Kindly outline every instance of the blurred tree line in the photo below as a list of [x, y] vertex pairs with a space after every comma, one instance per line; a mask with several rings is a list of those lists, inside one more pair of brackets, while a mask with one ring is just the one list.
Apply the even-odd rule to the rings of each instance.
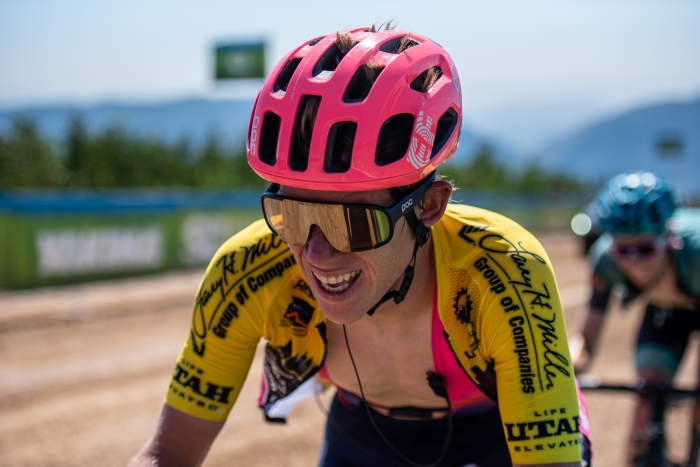
[[553, 172], [545, 168], [535, 159], [527, 163], [523, 169], [518, 170], [508, 167], [508, 165], [497, 158], [492, 147], [486, 144], [481, 146], [467, 163], [460, 166], [450, 165], [440, 169], [440, 173], [449, 180], [453, 181], [458, 188], [466, 190], [485, 190], [539, 192], [558, 193], [582, 193], [590, 191], [591, 187], [571, 176], [566, 174]]
[[248, 166], [245, 156], [245, 148], [226, 148], [213, 136], [200, 148], [193, 148], [187, 140], [169, 144], [156, 139], [128, 134], [117, 125], [95, 134], [89, 134], [82, 119], [74, 118], [69, 125], [63, 144], [55, 148], [41, 136], [33, 122], [26, 120], [16, 120], [7, 135], [0, 134], [0, 189], [35, 187], [114, 188], [119, 187], [199, 187], [232, 189], [243, 188], [262, 188], [267, 185]]
[[[212, 136], [202, 148], [193, 148], [186, 140], [169, 144], [155, 139], [129, 134], [117, 126], [90, 135], [81, 119], [75, 117], [70, 124], [63, 144], [56, 148], [41, 136], [33, 123], [26, 120], [16, 120], [11, 131], [5, 135], [0, 134], [0, 189], [35, 187], [113, 188], [120, 187], [197, 187], [235, 189], [244, 188], [263, 188], [268, 184], [257, 176], [247, 164], [244, 147], [236, 148], [224, 147]], [[530, 162], [523, 170], [515, 170], [498, 160], [490, 146], [484, 144], [465, 165], [442, 166], [440, 172], [462, 189], [544, 192], [581, 192], [586, 190], [586, 186], [572, 177], [547, 171], [536, 162]]]

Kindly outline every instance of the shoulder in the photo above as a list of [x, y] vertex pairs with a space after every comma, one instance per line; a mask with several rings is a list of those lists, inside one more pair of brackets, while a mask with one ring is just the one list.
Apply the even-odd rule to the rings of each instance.
[[610, 251], [613, 241], [612, 235], [607, 234], [603, 234], [594, 242], [589, 251], [587, 258], [591, 266], [595, 269], [612, 267], [614, 264], [610, 255]]
[[550, 261], [540, 242], [529, 232], [513, 221], [501, 215], [476, 208], [456, 206], [449, 211], [435, 235], [437, 271], [441, 316], [448, 332], [461, 336], [465, 342], [479, 343], [486, 357], [492, 357], [506, 338], [511, 338], [509, 329], [532, 312], [560, 314], [561, 308], [554, 272]]
[[262, 265], [266, 264], [275, 259], [284, 256], [291, 255], [287, 245], [270, 231], [263, 219], [253, 222], [253, 223], [228, 239], [218, 250], [215, 254], [207, 269], [205, 277], [225, 277], [227, 282], [234, 277], [249, 273]]
[[224, 242], [215, 255], [216, 258], [226, 254], [240, 250], [248, 251], [252, 251], [256, 245], [264, 243], [271, 244], [272, 248], [266, 249], [256, 248], [261, 253], [255, 256], [263, 255], [277, 248], [276, 245], [282, 246], [285, 244], [280, 239], [274, 236], [263, 219], [259, 219], [232, 236], [225, 242]]
[[260, 338], [265, 336], [265, 324], [279, 290], [287, 290], [298, 269], [287, 246], [270, 232], [264, 221], [257, 221], [227, 240], [216, 252], [205, 272], [195, 297], [189, 335], [181, 353], [167, 398], [169, 405], [187, 414], [210, 421], [223, 421], [237, 398], [248, 371]]
[[523, 232], [527, 232], [524, 228], [511, 219], [498, 213], [473, 206], [452, 203], [447, 206], [445, 214], [441, 222], [448, 228], [467, 225], [474, 225], [487, 228], [493, 229], [508, 230], [514, 229]]
[[669, 222], [669, 230], [675, 235], [684, 239], [684, 246], [691, 250], [700, 251], [700, 208], [678, 208]]
[[597, 264], [602, 258], [608, 256], [608, 253], [612, 244], [612, 237], [608, 234], [602, 234], [593, 244], [590, 249], [588, 254], [588, 258], [589, 262], [593, 265]]
[[546, 254], [543, 247], [534, 235], [514, 221], [500, 214], [476, 207], [456, 204], [450, 204], [440, 223], [434, 227], [436, 248], [436, 254], [440, 254], [444, 261], [462, 267], [484, 255], [511, 255], [515, 253], [523, 253], [531, 258], [541, 260], [548, 265], [548, 260], [544, 261]]
[[298, 269], [293, 256], [286, 244], [271, 232], [263, 220], [259, 220], [228, 239], [218, 250], [213, 257], [203, 277], [195, 302], [197, 306], [218, 308], [221, 303], [229, 302], [235, 298], [238, 305], [249, 305], [248, 298], [255, 294], [255, 303], [262, 308], [268, 300], [264, 298], [271, 293], [267, 284], [279, 278], [290, 278], [296, 275]]
[[684, 283], [691, 293], [696, 295], [700, 294], [700, 209], [687, 208], [677, 209], [669, 224], [669, 228], [672, 233], [681, 240], [677, 245], [674, 253], [676, 266], [680, 280]]

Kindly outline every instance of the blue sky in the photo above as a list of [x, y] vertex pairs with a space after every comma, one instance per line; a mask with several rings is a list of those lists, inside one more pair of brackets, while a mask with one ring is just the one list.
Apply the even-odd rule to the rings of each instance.
[[293, 46], [320, 34], [394, 18], [402, 29], [411, 30], [434, 39], [451, 53], [461, 74], [466, 122], [479, 130], [507, 140], [521, 149], [532, 150], [586, 123], [630, 108], [665, 100], [687, 100], [700, 96], [700, 2], [693, 0], [587, 0], [397, 1], [357, 0], [340, 2], [309, 0], [287, 1], [145, 0], [0, 0], [0, 108], [63, 103], [95, 104], [106, 100], [157, 101], [186, 96], [253, 96], [259, 83], [218, 86], [211, 79], [211, 45], [218, 40], [264, 36], [268, 43], [268, 68]]

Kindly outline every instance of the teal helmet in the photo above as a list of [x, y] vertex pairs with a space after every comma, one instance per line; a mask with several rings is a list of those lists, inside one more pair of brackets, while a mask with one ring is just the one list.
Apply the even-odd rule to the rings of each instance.
[[604, 184], [600, 190], [595, 205], [595, 213], [599, 219], [599, 224], [601, 232], [616, 234], [661, 234], [666, 230], [666, 220], [672, 216], [675, 206], [675, 201], [671, 186], [668, 182], [649, 172], [638, 172], [617, 175]]

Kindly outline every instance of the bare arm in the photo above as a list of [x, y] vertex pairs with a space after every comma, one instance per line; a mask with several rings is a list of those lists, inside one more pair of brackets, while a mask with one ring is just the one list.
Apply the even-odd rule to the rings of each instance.
[[584, 371], [592, 361], [602, 325], [604, 316], [604, 311], [595, 307], [587, 306], [584, 316], [584, 321], [580, 333], [574, 335], [569, 339], [571, 355], [576, 372]]
[[212, 444], [222, 427], [224, 423], [206, 421], [187, 415], [164, 404], [154, 434], [136, 455], [131, 460], [127, 467], [193, 467], [201, 465]]

